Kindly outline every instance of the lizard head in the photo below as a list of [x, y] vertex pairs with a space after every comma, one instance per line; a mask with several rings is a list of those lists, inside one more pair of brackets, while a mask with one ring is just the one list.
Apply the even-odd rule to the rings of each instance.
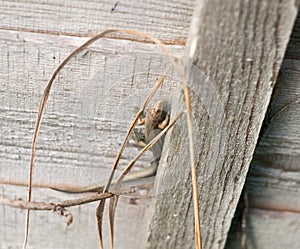
[[157, 119], [156, 118], [160, 119], [162, 115], [163, 111], [163, 101], [160, 100], [160, 101], [153, 102], [148, 111], [149, 111], [150, 114], [153, 119]]

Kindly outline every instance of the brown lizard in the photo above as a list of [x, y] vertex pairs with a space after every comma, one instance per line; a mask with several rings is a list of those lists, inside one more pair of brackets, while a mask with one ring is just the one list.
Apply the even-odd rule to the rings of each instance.
[[[148, 143], [164, 129], [168, 125], [169, 121], [169, 114], [164, 108], [164, 101], [157, 101], [152, 103], [146, 111], [145, 117], [138, 120], [138, 125], [144, 125], [145, 127], [143, 133], [139, 132], [135, 129], [132, 136], [133, 140], [141, 147], [143, 147]], [[138, 179], [152, 176], [156, 173], [160, 158], [163, 147], [164, 139], [164, 135], [150, 149], [153, 155], [153, 159], [151, 162], [151, 166], [146, 168], [139, 171], [132, 172], [125, 176], [123, 182], [133, 181]], [[103, 186], [94, 184], [95, 185], [90, 186], [75, 188], [66, 189], [62, 189], [52, 188], [56, 190], [69, 193], [99, 192], [103, 192]], [[114, 181], [110, 184], [112, 185], [115, 183]]]

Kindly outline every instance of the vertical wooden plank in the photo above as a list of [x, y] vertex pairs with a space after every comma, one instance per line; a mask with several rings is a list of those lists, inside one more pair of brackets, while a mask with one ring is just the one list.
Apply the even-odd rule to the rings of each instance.
[[[259, 132], [270, 98], [272, 91], [297, 12], [298, 2], [273, 0], [253, 1], [218, 1], [197, 1], [186, 54], [187, 65], [186, 70], [188, 80], [192, 95], [192, 103], [194, 122], [194, 135], [196, 142], [200, 203], [202, 223], [203, 248], [223, 248], [225, 243], [229, 227], [241, 192], [256, 143]], [[158, 194], [155, 204], [155, 212], [152, 218], [149, 239], [150, 248], [194, 248], [194, 239], [191, 194], [191, 186], [188, 145], [186, 123], [183, 119], [166, 139], [166, 145], [156, 185]]]
[[[242, 236], [246, 236], [247, 248], [256, 248], [265, 249], [269, 248], [278, 249], [283, 248], [296, 249], [300, 248], [300, 166], [299, 162], [300, 156], [300, 81], [300, 63], [299, 59], [300, 43], [299, 39], [300, 25], [300, 11], [298, 15], [285, 55], [266, 116], [261, 134], [260, 141], [256, 149], [249, 171], [245, 187], [245, 191], [248, 196], [248, 213], [244, 222], [246, 221], [246, 232]], [[245, 212], [243, 198], [241, 198], [240, 205], [242, 207], [237, 210], [231, 227], [226, 246], [227, 249], [240, 248], [241, 242], [241, 214]]]

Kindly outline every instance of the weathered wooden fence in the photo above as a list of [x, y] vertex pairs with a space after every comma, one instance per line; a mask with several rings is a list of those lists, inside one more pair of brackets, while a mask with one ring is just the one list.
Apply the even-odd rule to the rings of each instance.
[[[203, 243], [203, 248], [224, 248], [230, 226], [246, 177], [252, 159], [246, 190], [249, 197], [247, 232], [247, 248], [299, 248], [299, 163], [299, 104], [298, 25], [297, 21], [282, 67], [282, 61], [298, 11], [299, 1], [257, 1], [178, 1], [173, 2], [121, 1], [65, 1], [61, 3], [51, 0], [46, 3], [2, 1], [0, 17], [0, 53], [1, 57], [0, 86], [0, 153], [1, 157], [0, 168], [1, 194], [13, 198], [26, 198], [26, 188], [17, 185], [27, 185], [31, 141], [41, 92], [52, 72], [62, 59], [90, 36], [109, 27], [135, 29], [151, 34], [166, 43], [172, 56], [183, 57], [192, 95], [193, 116], [195, 123], [194, 132], [196, 144]], [[98, 42], [72, 60], [58, 77], [51, 93], [38, 141], [33, 183], [41, 187], [56, 186], [87, 185], [94, 181], [103, 182], [106, 178], [121, 140], [136, 109], [166, 65], [166, 59], [156, 46], [143, 39], [116, 34]], [[150, 248], [193, 248], [194, 241], [190, 171], [185, 119], [182, 119], [167, 136], [164, 153], [156, 180], [156, 197], [153, 204], [150, 199], [136, 200], [133, 205], [129, 198], [121, 198], [116, 221], [116, 248], [145, 248], [147, 243]], [[98, 248], [95, 214], [96, 203], [73, 208], [74, 223], [66, 229], [63, 221], [50, 212], [32, 212], [28, 248]], [[21, 248], [24, 236], [25, 212], [1, 205], [0, 248]], [[177, 98], [178, 76], [171, 71], [156, 98], [168, 99], [176, 106], [181, 106], [181, 97]], [[265, 116], [280, 67], [282, 83], [269, 112], [270, 121], [252, 158], [262, 123]], [[45, 188], [35, 188], [33, 194], [33, 200], [54, 202], [75, 197]], [[240, 231], [233, 226], [227, 248], [240, 248]], [[121, 162], [123, 167], [137, 150], [130, 147]], [[152, 157], [149, 153], [137, 164], [137, 168], [146, 167]], [[150, 222], [150, 235], [147, 227]], [[288, 109], [280, 110], [287, 105]]]

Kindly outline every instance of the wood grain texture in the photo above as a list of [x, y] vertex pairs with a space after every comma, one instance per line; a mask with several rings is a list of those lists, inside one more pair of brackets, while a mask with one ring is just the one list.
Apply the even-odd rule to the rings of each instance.
[[[300, 136], [299, 132], [300, 128], [300, 62], [297, 54], [300, 48], [299, 38], [300, 24], [300, 13], [298, 15], [280, 71], [280, 72], [264, 124], [260, 142], [257, 147], [252, 161], [247, 179], [246, 188], [249, 198], [249, 211], [247, 220], [248, 224], [247, 229], [247, 244], [248, 248], [287, 248], [296, 249], [300, 247], [300, 241], [299, 239], [300, 229]], [[239, 211], [236, 214], [234, 225], [231, 230], [227, 244], [227, 249], [240, 248], [240, 232]]]
[[[0, 181], [6, 183], [0, 185], [1, 194], [8, 195], [13, 198], [26, 198], [25, 188], [11, 187], [7, 183], [27, 183], [31, 141], [41, 93], [52, 72], [63, 58], [91, 36], [108, 28], [113, 27], [138, 30], [152, 35], [174, 46], [169, 46], [170, 52], [174, 57], [182, 57], [194, 6], [194, 0], [184, 1], [119, 1], [113, 13], [111, 9], [117, 1], [79, 1], [26, 1], [1, 1], [0, 28]], [[104, 39], [88, 48], [71, 61], [61, 73], [54, 83], [38, 139], [36, 160], [33, 183], [41, 186], [54, 185], [58, 186], [89, 185], [95, 182], [102, 183], [106, 178], [118, 148], [137, 107], [139, 107], [155, 81], [166, 66], [166, 58], [153, 44], [135, 37], [117, 34], [108, 39]], [[68, 229], [50, 212], [31, 212], [31, 222], [28, 248], [97, 248], [98, 242], [95, 218], [95, 203], [72, 209], [75, 223]], [[121, 200], [116, 222], [116, 248], [145, 248], [147, 221], [150, 216], [150, 200], [137, 200], [136, 205], [131, 204], [126, 200]], [[0, 248], [21, 248], [23, 239], [25, 213], [10, 207], [0, 206]], [[57, 201], [71, 197], [46, 189], [34, 189], [33, 200]], [[178, 79], [171, 71], [156, 98], [170, 100]], [[129, 147], [120, 163], [123, 167], [137, 152], [137, 148]], [[137, 164], [137, 168], [147, 167], [152, 159], [151, 153], [147, 153]], [[106, 229], [105, 243], [108, 247], [108, 234]]]
[[[31, 216], [31, 224], [30, 228], [28, 248], [98, 248], [98, 241], [95, 214], [97, 203], [91, 203], [80, 206], [72, 207], [68, 208], [74, 218], [73, 222], [68, 228], [66, 225], [66, 219], [57, 215], [54, 211], [32, 211]], [[138, 231], [147, 231], [148, 224], [151, 211], [151, 199], [136, 200], [133, 204], [129, 197], [121, 197], [118, 209], [116, 215], [116, 248], [145, 248], [147, 233]], [[22, 248], [24, 235], [25, 211], [7, 206], [0, 205], [1, 226], [0, 227], [0, 249], [9, 248], [13, 249]], [[48, 189], [34, 189], [33, 194], [34, 200], [49, 202], [57, 202], [63, 200], [74, 199], [79, 196], [61, 193]], [[26, 188], [11, 186], [6, 186], [0, 189], [2, 194], [14, 198], [17, 196], [26, 196]], [[107, 213], [105, 213], [104, 226], [104, 242], [105, 248], [109, 248]], [[136, 237], [137, 233], [139, 237]]]
[[[41, 131], [38, 140], [36, 169], [35, 173], [37, 181], [48, 181], [53, 184], [59, 184], [67, 180], [71, 183], [75, 181], [79, 184], [87, 184], [91, 175], [103, 182], [107, 175], [121, 140], [135, 113], [135, 108], [139, 107], [158, 76], [163, 72], [167, 61], [154, 45], [149, 44], [145, 45], [132, 42], [106, 39], [93, 46], [76, 57], [62, 72], [55, 83], [50, 98]], [[32, 134], [41, 92], [52, 71], [67, 54], [85, 39], [81, 38], [63, 37], [7, 31], [1, 31], [2, 39], [1, 47], [2, 55], [1, 65], [5, 70], [0, 74], [1, 84], [1, 147], [0, 152], [2, 160], [1, 178], [24, 181], [27, 177]], [[157, 94], [156, 98], [166, 99], [170, 101], [177, 79], [172, 77], [172, 71]], [[129, 155], [122, 160], [123, 167], [138, 150], [132, 148], [127, 151]], [[182, 54], [182, 47], [172, 46], [171, 53], [175, 56]], [[150, 153], [139, 165], [151, 161]], [[98, 167], [103, 168], [101, 173]]]
[[[78, 185], [86, 186], [95, 183], [103, 183], [106, 179], [117, 151], [130, 122], [135, 114], [135, 108], [140, 106], [155, 81], [164, 70], [167, 65], [165, 56], [152, 44], [135, 42], [127, 40], [104, 39], [81, 53], [68, 64], [54, 83], [38, 139], [36, 160], [33, 183], [45, 186]], [[0, 63], [2, 69], [0, 73], [0, 181], [6, 182], [1, 187], [1, 194], [9, 194], [13, 198], [26, 198], [25, 189], [11, 188], [7, 183], [27, 183], [31, 141], [41, 93], [53, 70], [64, 57], [88, 38], [84, 38], [4, 30], [0, 30]], [[44, 248], [53, 248], [56, 244], [57, 248], [82, 248], [87, 245], [86, 239], [90, 240], [88, 246], [94, 249], [98, 245], [95, 222], [95, 204], [73, 208], [76, 222], [68, 230], [52, 213], [32, 212], [32, 221], [30, 231], [29, 248], [36, 248], [38, 244]], [[139, 248], [146, 239], [147, 219], [150, 211], [150, 200], [137, 201], [137, 205], [131, 205], [128, 200], [120, 204], [121, 211], [117, 212], [116, 247], [121, 248]], [[25, 213], [8, 207], [1, 206], [1, 215], [0, 243], [2, 247], [20, 248], [23, 238]], [[178, 79], [174, 73], [170, 72], [155, 98], [170, 101]], [[48, 201], [71, 198], [53, 191], [43, 189], [34, 191], [33, 199], [38, 201], [44, 198]], [[138, 153], [138, 148], [128, 147], [120, 163], [121, 169]], [[137, 164], [137, 169], [146, 168], [152, 159], [150, 151]], [[168, 46], [172, 56], [181, 57], [185, 48], [181, 46]], [[52, 241], [51, 230], [56, 240], [55, 245]], [[106, 235], [105, 242], [109, 242]], [[122, 171], [118, 170], [116, 176]]]
[[[231, 1], [197, 1], [186, 55], [187, 63], [187, 75], [192, 94], [192, 103], [194, 123], [194, 137], [196, 142], [200, 203], [202, 226], [203, 248], [224, 248], [231, 221], [242, 189], [264, 117], [289, 38], [297, 12], [297, 7], [295, 1]], [[149, 248], [194, 248], [193, 215], [191, 197], [191, 183], [189, 163], [188, 143], [186, 127], [186, 122], [182, 120], [167, 139], [164, 154], [156, 185], [157, 192], [162, 194], [155, 201], [155, 213], [152, 218], [149, 240]]]
[[[142, 31], [155, 36], [167, 43], [184, 45], [187, 37], [189, 27], [194, 6], [194, 0], [183, 1], [179, 0], [163, 2], [157, 0], [147, 1], [136, 1], [132, 0], [128, 1], [112, 1], [107, 0], [101, 1], [94, 0], [86, 1], [77, 0], [73, 1], [59, 1], [55, 0], [47, 1], [29, 1], [1, 1], [0, 29], [16, 30], [50, 34], [57, 34], [77, 36], [90, 36], [103, 30], [111, 27], [115, 27], [125, 29], [132, 29]], [[118, 2], [115, 11], [111, 12], [116, 2]]]
[[[299, 238], [300, 226], [300, 217], [299, 213], [287, 212], [281, 212], [269, 210], [265, 210], [260, 208], [250, 208], [248, 213], [247, 224], [247, 248], [272, 248], [277, 249], [286, 248], [290, 248], [294, 249], [299, 248], [300, 244]], [[242, 249], [241, 244], [241, 237], [240, 224], [234, 222], [232, 226], [235, 226], [234, 233], [230, 233], [228, 236], [227, 248], [234, 249]]]

